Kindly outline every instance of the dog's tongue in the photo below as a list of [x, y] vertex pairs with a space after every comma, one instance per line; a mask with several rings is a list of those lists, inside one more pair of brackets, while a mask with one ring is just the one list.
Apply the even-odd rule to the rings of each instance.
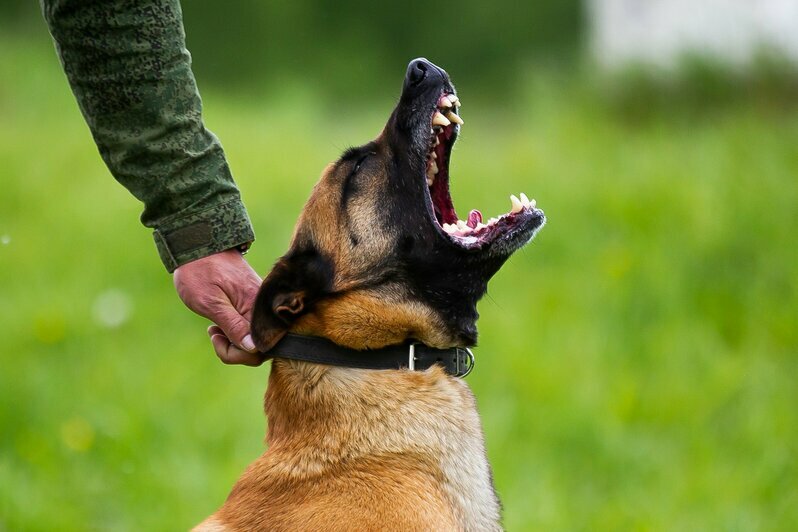
[[469, 227], [473, 229], [476, 228], [477, 224], [482, 223], [482, 213], [478, 210], [474, 209], [470, 211], [466, 224]]

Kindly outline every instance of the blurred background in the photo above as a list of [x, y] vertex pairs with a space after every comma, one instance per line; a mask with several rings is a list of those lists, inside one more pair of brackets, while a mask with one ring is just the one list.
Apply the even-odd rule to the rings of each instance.
[[[546, 211], [550, 221], [534, 243], [515, 255], [493, 281], [482, 303], [477, 368], [468, 380], [477, 398], [508, 530], [791, 530], [798, 522], [798, 379], [798, 10], [792, 0], [648, 0], [559, 0], [389, 4], [357, 0], [268, 2], [194, 0], [183, 5], [186, 30], [209, 126], [221, 139], [259, 237], [248, 259], [264, 275], [287, 246], [293, 224], [322, 167], [348, 146], [376, 136], [396, 101], [407, 61], [422, 55], [446, 68], [459, 88], [465, 125], [452, 162], [454, 200], [462, 212], [477, 207], [488, 217], [507, 211], [509, 193], [527, 192]], [[218, 362], [205, 335], [206, 322], [183, 308], [156, 254], [150, 233], [138, 223], [141, 207], [104, 168], [68, 86], [35, 2], [4, 0], [0, 6], [0, 468], [0, 530], [171, 530], [188, 528], [219, 507], [242, 470], [262, 452], [266, 424], [261, 407], [269, 368], [225, 367]]]

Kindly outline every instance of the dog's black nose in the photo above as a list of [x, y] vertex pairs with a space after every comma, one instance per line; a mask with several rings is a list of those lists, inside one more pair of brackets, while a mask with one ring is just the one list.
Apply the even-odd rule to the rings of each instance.
[[444, 70], [424, 58], [418, 58], [411, 61], [408, 66], [403, 88], [403, 99], [418, 97], [423, 94], [431, 95], [437, 99], [440, 94], [440, 91], [445, 89], [452, 93], [452, 88], [447, 75]]
[[408, 66], [406, 77], [408, 83], [411, 87], [420, 84], [426, 77], [429, 71], [435, 67], [425, 58], [419, 58], [411, 61]]

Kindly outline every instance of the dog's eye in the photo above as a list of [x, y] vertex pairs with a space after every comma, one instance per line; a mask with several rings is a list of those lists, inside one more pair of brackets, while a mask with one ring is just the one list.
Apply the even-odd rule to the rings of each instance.
[[362, 165], [365, 161], [371, 154], [372, 153], [369, 153], [364, 155], [359, 159], [358, 160], [354, 166], [351, 172], [351, 174], [356, 174], [359, 170]]

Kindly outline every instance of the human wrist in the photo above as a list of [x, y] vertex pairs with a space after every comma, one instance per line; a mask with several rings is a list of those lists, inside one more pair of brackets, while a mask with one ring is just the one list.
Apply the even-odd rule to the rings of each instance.
[[171, 273], [179, 266], [210, 255], [231, 249], [237, 249], [242, 252], [246, 251], [255, 238], [247, 212], [239, 198], [232, 200], [201, 211], [182, 215], [163, 224], [155, 230], [154, 237], [158, 253], [167, 270]]

